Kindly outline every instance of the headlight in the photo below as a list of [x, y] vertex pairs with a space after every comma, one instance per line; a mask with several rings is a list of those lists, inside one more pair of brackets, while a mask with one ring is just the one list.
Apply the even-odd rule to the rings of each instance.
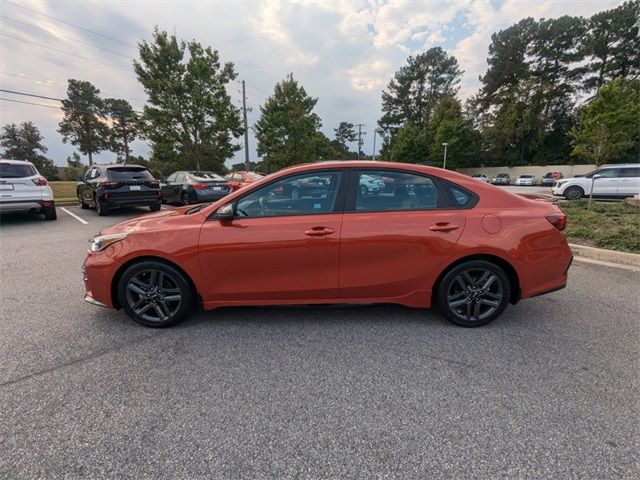
[[115, 234], [111, 234], [107, 235], [95, 236], [90, 242], [90, 248], [91, 252], [98, 252], [103, 250], [112, 244], [122, 240], [123, 239], [128, 236], [128, 233], [119, 233]]
[[555, 183], [555, 187], [560, 187], [564, 184], [568, 182], [566, 181], [556, 181]]

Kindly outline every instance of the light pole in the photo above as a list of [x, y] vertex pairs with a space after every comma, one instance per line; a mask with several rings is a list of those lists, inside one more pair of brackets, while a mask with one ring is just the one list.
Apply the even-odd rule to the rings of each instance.
[[444, 146], [444, 154], [443, 169], [446, 169], [446, 163], [447, 153], [447, 149], [448, 143], [442, 143], [442, 146]]
[[374, 162], [376, 159], [376, 134], [380, 135], [382, 139], [385, 131], [381, 128], [377, 128], [379, 129], [374, 129], [373, 144], [373, 153], [372, 157]]
[[595, 180], [601, 177], [601, 175], [598, 175], [596, 174], [592, 176], [591, 188], [588, 201], [588, 206], [587, 210], [590, 211], [591, 209], [592, 197], [594, 188]]

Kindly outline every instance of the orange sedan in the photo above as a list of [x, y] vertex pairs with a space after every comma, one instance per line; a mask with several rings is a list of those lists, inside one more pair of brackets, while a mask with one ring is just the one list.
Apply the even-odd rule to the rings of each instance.
[[[144, 325], [160, 327], [176, 324], [198, 305], [207, 310], [223, 306], [258, 305], [362, 303], [395, 303], [418, 308], [436, 306], [449, 320], [466, 327], [482, 326], [498, 317], [509, 303], [564, 288], [572, 255], [563, 233], [567, 217], [551, 202], [522, 197], [454, 172], [416, 165], [379, 162], [327, 162], [291, 167], [262, 179], [214, 203], [185, 207], [134, 218], [105, 229], [93, 239], [84, 264], [85, 300], [98, 305], [125, 310], [132, 319]], [[386, 187], [375, 194], [366, 194], [359, 187], [361, 177], [382, 179]]]
[[263, 175], [255, 172], [237, 171], [238, 172], [233, 172], [225, 176], [229, 183], [230, 188], [235, 191], [250, 184], [263, 178]]

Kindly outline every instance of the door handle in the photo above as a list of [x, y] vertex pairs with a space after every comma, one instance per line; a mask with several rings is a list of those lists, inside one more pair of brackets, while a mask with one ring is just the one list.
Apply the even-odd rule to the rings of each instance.
[[322, 236], [331, 234], [335, 232], [335, 230], [329, 227], [317, 226], [318, 227], [314, 227], [304, 230], [304, 234], [308, 236]]
[[457, 225], [455, 225], [445, 222], [439, 222], [437, 223], [432, 225], [428, 227], [430, 231], [441, 232], [447, 232], [455, 230], [459, 228]]

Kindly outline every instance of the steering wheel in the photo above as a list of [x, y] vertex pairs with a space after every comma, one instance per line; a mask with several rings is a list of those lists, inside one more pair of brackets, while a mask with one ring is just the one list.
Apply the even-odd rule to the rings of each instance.
[[270, 209], [268, 205], [268, 198], [267, 196], [263, 196], [259, 198], [259, 203], [261, 215], [265, 215], [269, 213]]

